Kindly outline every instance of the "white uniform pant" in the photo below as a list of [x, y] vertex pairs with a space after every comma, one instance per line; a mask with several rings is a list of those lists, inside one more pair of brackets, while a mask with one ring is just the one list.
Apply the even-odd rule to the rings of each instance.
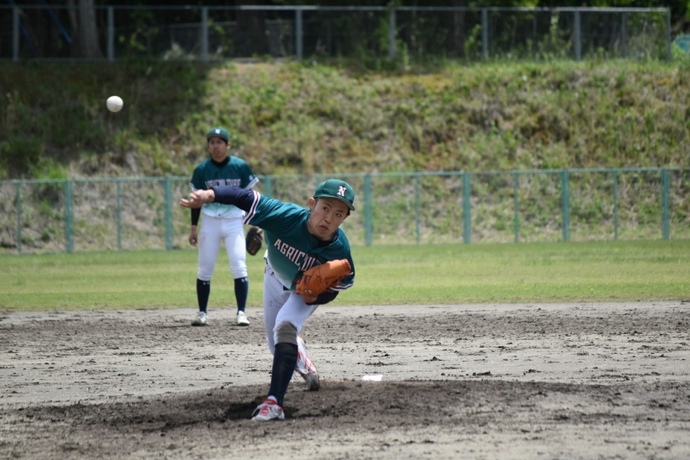
[[210, 281], [212, 277], [220, 249], [221, 241], [224, 242], [233, 279], [243, 278], [247, 276], [246, 253], [246, 245], [242, 218], [219, 218], [203, 215], [198, 245], [198, 266], [197, 279], [204, 281]]
[[276, 326], [284, 322], [291, 323], [297, 330], [297, 334], [299, 335], [306, 321], [314, 312], [319, 305], [308, 305], [303, 301], [301, 296], [295, 293], [284, 289], [283, 285], [275, 275], [272, 267], [267, 263], [264, 278], [264, 322], [266, 333], [268, 347], [271, 353], [275, 354], [276, 332]]

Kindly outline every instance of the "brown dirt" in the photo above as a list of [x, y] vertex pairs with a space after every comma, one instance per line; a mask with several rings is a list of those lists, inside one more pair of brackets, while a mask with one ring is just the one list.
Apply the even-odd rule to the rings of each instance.
[[[249, 309], [250, 328], [231, 326], [231, 311], [211, 311], [209, 328], [190, 328], [193, 310], [156, 310], [32, 313], [0, 313], [0, 458], [273, 458], [277, 459], [414, 458], [442, 459], [589, 458], [690, 459], [690, 313], [687, 302], [652, 303], [591, 304], [321, 307], [308, 323], [305, 334], [311, 354], [322, 375], [322, 390], [309, 393], [299, 377], [293, 380], [285, 402], [285, 422], [251, 422], [250, 413], [268, 388], [271, 358], [264, 344], [261, 309]], [[371, 375], [381, 376], [381, 381], [362, 380]]]

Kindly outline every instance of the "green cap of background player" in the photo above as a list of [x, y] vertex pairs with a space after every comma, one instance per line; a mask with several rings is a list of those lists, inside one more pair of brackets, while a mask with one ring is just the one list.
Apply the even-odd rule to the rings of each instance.
[[207, 141], [213, 137], [217, 137], [228, 143], [230, 138], [229, 134], [227, 130], [221, 127], [214, 127], [207, 133], [206, 137]]
[[337, 199], [345, 203], [351, 211], [355, 210], [354, 204], [355, 194], [353, 188], [348, 183], [341, 180], [333, 179], [329, 179], [319, 184], [316, 189], [314, 196], [314, 198], [332, 198]]

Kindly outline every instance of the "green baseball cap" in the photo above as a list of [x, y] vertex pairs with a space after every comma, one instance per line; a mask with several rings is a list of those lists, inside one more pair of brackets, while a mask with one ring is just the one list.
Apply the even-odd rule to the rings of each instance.
[[345, 203], [351, 211], [355, 210], [354, 204], [355, 194], [353, 188], [348, 183], [341, 180], [334, 179], [330, 179], [323, 182], [318, 185], [314, 194], [313, 198], [332, 198], [337, 199]]
[[230, 138], [229, 134], [227, 130], [221, 127], [214, 127], [207, 133], [206, 137], [207, 141], [213, 137], [217, 137], [223, 140], [227, 143], [228, 143]]

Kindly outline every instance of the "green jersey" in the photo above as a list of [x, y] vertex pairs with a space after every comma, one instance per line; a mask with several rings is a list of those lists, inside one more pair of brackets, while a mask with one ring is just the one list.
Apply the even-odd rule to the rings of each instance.
[[[260, 181], [253, 173], [245, 161], [235, 156], [229, 156], [224, 162], [220, 163], [215, 162], [210, 158], [202, 162], [194, 169], [190, 184], [191, 190], [206, 190], [212, 187], [227, 185], [248, 189], [253, 187]], [[243, 211], [233, 205], [217, 203], [209, 203], [203, 205], [201, 212], [206, 215], [222, 218], [239, 217], [243, 217]]]
[[349, 242], [344, 231], [339, 227], [336, 233], [334, 239], [328, 242], [324, 242], [311, 235], [308, 230], [307, 221], [310, 213], [309, 209], [290, 203], [285, 203], [254, 192], [254, 202], [245, 219], [244, 223], [254, 225], [264, 229], [267, 251], [268, 262], [273, 268], [283, 285], [290, 290], [294, 290], [294, 281], [303, 271], [331, 260], [348, 259], [352, 268], [352, 274], [342, 280], [332, 289], [336, 291], [342, 291], [351, 287], [354, 282], [355, 267], [351, 255]]

